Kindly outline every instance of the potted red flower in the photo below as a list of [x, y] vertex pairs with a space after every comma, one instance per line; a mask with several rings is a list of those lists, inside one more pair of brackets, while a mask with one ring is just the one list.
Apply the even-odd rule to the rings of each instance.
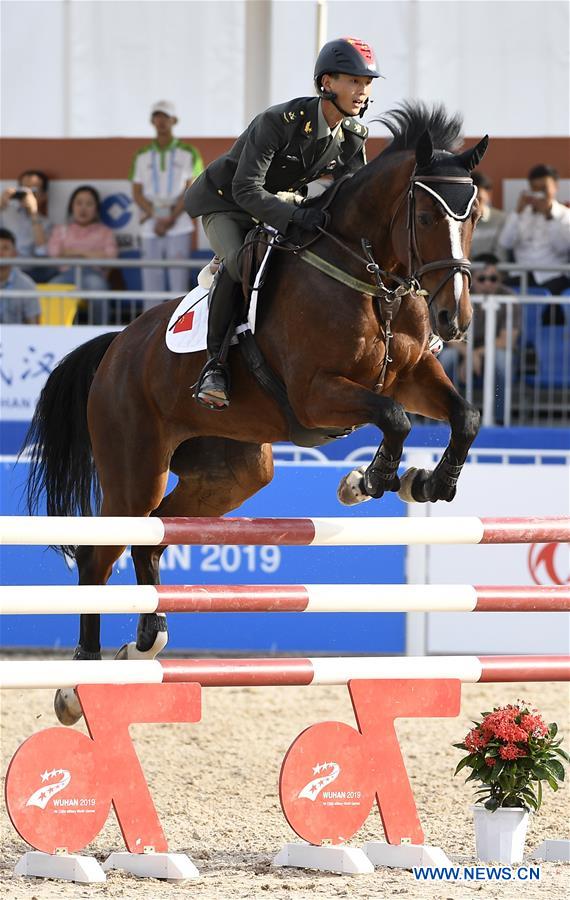
[[454, 775], [466, 767], [472, 770], [465, 781], [481, 782], [481, 786], [475, 793], [479, 795], [473, 808], [475, 823], [477, 856], [480, 860], [513, 863], [522, 860], [530, 810], [538, 810], [542, 802], [542, 783], [546, 782], [554, 792], [565, 775], [562, 760], [569, 761], [570, 757], [560, 747], [561, 739], [556, 739], [558, 729], [555, 723], [547, 725], [538, 712], [520, 701], [515, 705], [494, 708], [492, 712], [485, 712], [461, 743], [453, 745], [468, 753], [457, 765]]

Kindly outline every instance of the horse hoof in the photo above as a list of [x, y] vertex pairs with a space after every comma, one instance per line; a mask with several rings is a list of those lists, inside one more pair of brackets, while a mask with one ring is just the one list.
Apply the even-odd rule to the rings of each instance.
[[419, 469], [412, 467], [406, 471], [400, 480], [400, 488], [398, 492], [398, 496], [403, 502], [410, 503], [415, 503], [417, 502], [412, 493], [413, 483]]
[[158, 632], [152, 647], [146, 650], [142, 650], [138, 649], [135, 640], [125, 644], [116, 652], [115, 659], [120, 660], [130, 660], [153, 659], [163, 650], [167, 643], [168, 637], [168, 632]]
[[133, 649], [136, 650], [136, 646], [134, 642], [130, 642], [125, 644], [119, 649], [115, 655], [114, 660], [125, 660], [132, 659], [136, 658], [136, 654], [132, 652]]
[[75, 691], [73, 688], [57, 689], [54, 699], [54, 710], [58, 720], [62, 725], [71, 726], [77, 723], [83, 717], [83, 712]]
[[372, 499], [370, 495], [365, 492], [364, 485], [364, 478], [365, 466], [353, 470], [347, 475], [342, 478], [339, 484], [337, 492], [337, 497], [341, 504], [348, 506], [352, 506]]

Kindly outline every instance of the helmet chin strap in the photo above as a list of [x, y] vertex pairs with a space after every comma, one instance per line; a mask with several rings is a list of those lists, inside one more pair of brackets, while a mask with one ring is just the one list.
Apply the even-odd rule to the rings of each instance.
[[[342, 109], [336, 101], [337, 97], [336, 92], [328, 91], [321, 87], [320, 90], [320, 96], [322, 100], [326, 100], [332, 103], [335, 107], [342, 115], [344, 117], [352, 117], [352, 113]], [[359, 117], [362, 118], [367, 111], [369, 103], [374, 102], [369, 98], [367, 98], [362, 105], [359, 111]]]

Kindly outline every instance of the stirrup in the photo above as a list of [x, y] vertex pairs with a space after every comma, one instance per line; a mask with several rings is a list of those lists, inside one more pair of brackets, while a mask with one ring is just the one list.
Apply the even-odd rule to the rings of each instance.
[[222, 410], [229, 406], [230, 401], [229, 392], [229, 369], [227, 364], [219, 362], [216, 358], [212, 358], [206, 364], [200, 375], [195, 388], [194, 397], [199, 405], [211, 410]]

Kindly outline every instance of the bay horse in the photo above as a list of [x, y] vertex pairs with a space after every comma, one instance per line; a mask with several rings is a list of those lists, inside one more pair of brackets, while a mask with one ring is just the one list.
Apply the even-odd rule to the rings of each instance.
[[[419, 103], [407, 103], [382, 118], [393, 136], [386, 150], [338, 187], [328, 207], [330, 222], [310, 250], [354, 280], [351, 286], [308, 264], [295, 253], [275, 253], [269, 263], [255, 338], [271, 369], [283, 380], [296, 419], [306, 428], [350, 429], [372, 423], [384, 436], [371, 464], [342, 478], [338, 499], [350, 505], [396, 490], [405, 501], [452, 501], [460, 471], [479, 428], [479, 412], [459, 395], [428, 347], [430, 328], [445, 340], [463, 337], [471, 321], [469, 249], [479, 210], [470, 174], [486, 150], [487, 138], [460, 154], [461, 118]], [[48, 516], [223, 516], [269, 483], [273, 475], [271, 443], [289, 439], [289, 428], [282, 409], [251, 375], [238, 349], [231, 349], [232, 403], [223, 412], [204, 409], [193, 400], [191, 390], [205, 361], [203, 353], [175, 354], [166, 348], [165, 330], [178, 300], [151, 309], [120, 332], [100, 336], [75, 349], [53, 370], [42, 392], [25, 445], [33, 447], [28, 486], [28, 509], [36, 511], [41, 494], [46, 493]], [[406, 411], [450, 423], [450, 442], [434, 470], [409, 470], [400, 481], [397, 472], [403, 446], [411, 426]], [[124, 546], [66, 548], [77, 560], [80, 584], [105, 585]], [[140, 617], [136, 640], [118, 652], [124, 658], [153, 657], [167, 644], [166, 616], [148, 613]], [[407, 287], [392, 323], [383, 321], [372, 289], [380, 273]], [[73, 659], [100, 659], [100, 616], [81, 614], [79, 642]], [[162, 547], [131, 547], [138, 584], [158, 584]], [[59, 690], [54, 707], [61, 722], [72, 725], [82, 714], [73, 690]], [[165, 497], [169, 469], [179, 477], [176, 487]], [[326, 203], [326, 193], [314, 203]]]

